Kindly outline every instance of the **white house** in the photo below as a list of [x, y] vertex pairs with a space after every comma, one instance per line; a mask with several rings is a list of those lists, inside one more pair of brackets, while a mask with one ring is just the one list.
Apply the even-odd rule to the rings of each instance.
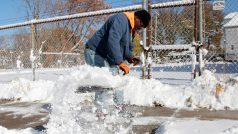
[[234, 61], [235, 59], [237, 62], [238, 58], [238, 12], [235, 12], [231, 13], [226, 16], [225, 15], [223, 28], [224, 32], [224, 40], [225, 54], [225, 58], [226, 60], [230, 60]]

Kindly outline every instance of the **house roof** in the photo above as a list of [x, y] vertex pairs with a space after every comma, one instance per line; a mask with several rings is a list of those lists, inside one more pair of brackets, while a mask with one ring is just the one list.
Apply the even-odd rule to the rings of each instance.
[[233, 17], [238, 15], [238, 12], [234, 12], [230, 13], [223, 18], [225, 19], [232, 19]]
[[238, 26], [238, 12], [234, 12], [232, 13], [231, 13], [224, 17], [226, 18], [223, 19], [228, 20], [228, 22], [222, 27], [234, 27]]

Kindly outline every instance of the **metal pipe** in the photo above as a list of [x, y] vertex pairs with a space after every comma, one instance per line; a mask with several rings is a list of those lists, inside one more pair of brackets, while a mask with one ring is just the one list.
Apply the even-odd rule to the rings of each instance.
[[157, 27], [158, 23], [158, 17], [156, 13], [155, 18], [155, 28], [154, 33], [155, 31], [154, 36], [154, 44], [157, 45], [157, 34], [158, 28], [157, 30], [158, 26]]
[[203, 0], [199, 0], [198, 3], [198, 11], [199, 17], [198, 15], [199, 27], [199, 32], [198, 41], [201, 43], [199, 44], [203, 44]]
[[[151, 37], [151, 27], [152, 26], [148, 25], [147, 32], [147, 47], [149, 48], [151, 43], [151, 39], [150, 41]], [[149, 51], [148, 49], [146, 59], [148, 63], [148, 74], [147, 78], [150, 79], [151, 79], [151, 63], [150, 62], [152, 61], [148, 61], [149, 55], [150, 51], [149, 53], [150, 49]], [[151, 15], [151, 5], [149, 4], [151, 4], [150, 0], [148, 0], [148, 11]]]
[[[198, 22], [197, 24], [198, 20], [198, 0], [195, 0], [194, 7], [194, 37], [193, 38], [195, 39], [193, 39], [195, 43], [195, 47], [196, 51], [195, 49], [195, 55], [196, 55], [198, 50], [198, 46], [196, 44], [198, 40], [197, 33], [198, 35], [198, 27], [197, 29], [198, 25]], [[197, 70], [196, 72], [196, 66], [194, 69], [194, 79], [196, 78], [196, 74]], [[196, 60], [197, 62], [197, 57]]]
[[[146, 55], [142, 57], [144, 58], [142, 58], [140, 59], [144, 61], [141, 62], [145, 64], [142, 64], [142, 68], [141, 66], [142, 72], [142, 78], [145, 79], [146, 75], [145, 76], [146, 68], [146, 57], [147, 57], [146, 54], [145, 49], [147, 45], [146, 32], [146, 28], [143, 28], [142, 31], [142, 39], [143, 43], [142, 46], [143, 44], [142, 48], [143, 46], [142, 50], [143, 48], [141, 56], [142, 55]], [[147, 7], [147, 0], [143, 0], [142, 6], [144, 10], [148, 10]]]
[[198, 38], [197, 37], [197, 32], [198, 34], [197, 28], [198, 24], [197, 26], [198, 18], [198, 12], [197, 14], [198, 10], [198, 0], [195, 0], [194, 9], [194, 42], [197, 42]]
[[36, 45], [36, 28], [35, 24], [32, 24], [31, 28], [32, 32], [31, 34], [32, 38], [32, 50], [30, 55], [31, 59], [30, 57], [32, 64], [32, 69], [33, 77], [33, 81], [35, 81], [35, 67], [36, 63], [35, 65], [35, 59]]
[[199, 33], [198, 37], [199, 47], [199, 76], [202, 74], [204, 67], [203, 61], [202, 50], [201, 51], [203, 44], [203, 0], [198, 0], [198, 19], [199, 23], [198, 21]]

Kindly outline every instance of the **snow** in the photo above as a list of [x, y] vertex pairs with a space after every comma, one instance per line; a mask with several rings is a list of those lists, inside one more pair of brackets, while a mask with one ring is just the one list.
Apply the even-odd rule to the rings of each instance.
[[194, 47], [191, 46], [193, 45], [187, 44], [180, 44], [178, 45], [151, 45], [151, 48], [154, 50], [182, 50], [180, 49], [184, 50], [182, 49], [192, 51], [194, 50]]
[[[30, 80], [28, 77], [24, 77], [27, 73], [22, 70], [22, 71], [16, 73], [17, 78], [8, 82], [4, 81], [4, 79], [0, 79], [0, 84], [1, 88], [0, 93], [0, 98], [5, 99], [16, 99], [20, 98], [20, 101], [34, 102], [35, 101], [51, 103], [52, 105], [52, 111], [50, 115], [50, 119], [46, 126], [48, 134], [63, 133], [104, 133], [109, 130], [115, 133], [126, 133], [131, 126], [129, 125], [119, 125], [116, 129], [112, 124], [124, 122], [129, 124], [131, 120], [127, 119], [122, 119], [115, 110], [110, 116], [107, 116], [104, 123], [101, 123], [95, 116], [95, 107], [91, 107], [92, 113], [86, 111], [80, 112], [79, 111], [85, 108], [84, 103], [93, 103], [94, 94], [90, 93], [81, 94], [79, 93], [75, 93], [76, 89], [81, 86], [98, 86], [108, 88], [112, 88], [117, 91], [123, 91], [124, 99], [125, 104], [144, 106], [153, 106], [154, 102], [159, 103], [167, 107], [179, 109], [187, 109], [191, 110], [199, 108], [206, 108], [216, 110], [223, 110], [227, 108], [231, 110], [238, 110], [238, 84], [236, 83], [222, 82], [220, 77], [219, 80], [212, 72], [205, 70], [203, 75], [197, 78], [188, 85], [173, 85], [161, 83], [161, 81], [155, 79], [145, 80], [138, 78], [138, 75], [133, 75], [133, 73], [127, 76], [113, 76], [107, 68], [102, 68], [92, 67], [85, 65], [65, 70], [52, 70], [37, 72], [40, 73], [44, 73], [41, 78], [35, 81]], [[232, 120], [215, 120], [211, 121], [194, 119], [177, 119], [172, 117], [161, 122], [162, 126], [157, 131], [158, 134], [169, 134], [180, 133], [184, 134], [197, 133], [204, 134], [208, 133], [235, 134], [238, 132], [238, 121]], [[0, 133], [41, 133], [29, 128], [20, 130], [9, 130], [3, 127], [0, 127]], [[0, 76], [7, 78], [3, 71]], [[21, 113], [26, 113], [26, 111], [18, 109]], [[237, 80], [238, 78], [234, 76], [233, 80]], [[113, 103], [112, 96], [109, 101]], [[35, 111], [32, 107], [29, 111]], [[78, 122], [83, 120], [86, 122], [80, 123]]]
[[235, 16], [228, 22], [224, 25], [224, 28], [231, 27], [237, 27], [238, 25], [237, 21], [238, 17], [238, 15]]
[[21, 130], [14, 130], [16, 129], [10, 130], [8, 129], [0, 126], [0, 133], [3, 134], [37, 134], [37, 133], [41, 134], [35, 130], [34, 130], [30, 128], [25, 129]]
[[[238, 132], [238, 130], [237, 121], [223, 120], [210, 121], [204, 120], [190, 119], [186, 119], [188, 120], [182, 120], [170, 121], [164, 122], [160, 128], [156, 131], [156, 134], [186, 134], [190, 133], [195, 134], [237, 134]], [[207, 131], [209, 130], [214, 130], [212, 131]]]
[[16, 98], [21, 98], [22, 101], [33, 101], [42, 100], [46, 101], [51, 98], [52, 91], [54, 88], [54, 82], [50, 81], [43, 80], [35, 81], [31, 81], [23, 78], [19, 78], [19, 79], [11, 81], [10, 83], [6, 84], [0, 84], [1, 88], [0, 93], [0, 98], [9, 99], [13, 98], [18, 99]]
[[237, 15], [238, 15], [238, 12], [234, 12], [230, 13], [223, 18], [225, 19], [231, 19]]
[[237, 27], [238, 25], [237, 21], [238, 17], [238, 12], [235, 12], [231, 13], [225, 16], [225, 18], [224, 18], [226, 22], [224, 26], [222, 27], [226, 27], [224, 28], [229, 27]]
[[34, 56], [34, 51], [35, 50], [31, 49], [30, 60], [32, 62], [34, 62], [36, 58], [35, 54]]

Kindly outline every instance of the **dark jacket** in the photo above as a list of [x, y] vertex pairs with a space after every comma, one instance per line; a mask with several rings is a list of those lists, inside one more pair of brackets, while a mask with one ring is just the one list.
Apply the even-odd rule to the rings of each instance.
[[89, 39], [85, 46], [93, 50], [108, 61], [110, 65], [117, 65], [124, 61], [124, 60], [128, 59], [132, 57], [132, 50], [134, 46], [133, 39], [135, 37], [131, 37], [130, 29], [131, 31], [130, 23], [127, 17], [124, 13], [120, 13], [114, 15], [110, 17], [109, 18], [101, 28], [95, 33], [91, 39]]

